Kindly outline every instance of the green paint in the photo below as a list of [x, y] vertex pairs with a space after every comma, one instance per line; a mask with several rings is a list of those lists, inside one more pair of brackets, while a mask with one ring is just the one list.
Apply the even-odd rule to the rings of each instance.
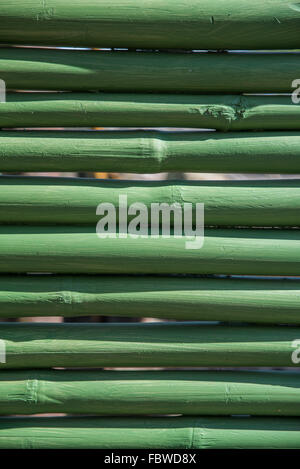
[[[0, 336], [6, 347], [6, 363], [0, 363], [0, 414], [18, 414], [66, 412], [105, 415], [111, 418], [0, 418], [0, 448], [300, 448], [300, 425], [297, 419], [227, 418], [115, 418], [110, 415], [181, 414], [300, 416], [299, 374], [277, 373], [166, 371], [160, 372], [38, 371], [50, 367], [291, 367], [298, 327], [209, 325], [182, 322], [143, 324], [0, 324]], [[184, 127], [222, 130], [277, 130], [281, 133], [201, 134], [129, 132], [123, 133], [1, 132], [0, 171], [124, 171], [129, 172], [194, 171], [299, 173], [299, 134], [282, 132], [300, 129], [300, 107], [293, 104], [290, 96], [239, 96], [241, 92], [291, 92], [292, 81], [297, 77], [298, 55], [206, 54], [77, 51], [0, 49], [0, 76], [10, 89], [83, 91], [87, 93], [10, 93], [0, 107], [0, 127]], [[235, 230], [207, 229], [203, 249], [185, 250], [186, 239], [99, 239], [95, 232], [95, 207], [101, 202], [117, 203], [119, 193], [128, 195], [128, 203], [137, 202], [205, 202], [207, 225], [299, 226], [299, 181], [270, 181], [165, 183], [121, 182], [35, 178], [1, 178], [0, 205], [0, 231], [0, 273], [38, 272], [104, 274], [167, 273], [286, 275], [300, 275], [300, 236], [297, 230]], [[286, 0], [253, 1], [247, 6], [237, 0], [173, 2], [125, 0], [108, 4], [94, 0], [46, 0], [15, 0], [0, 6], [1, 44], [69, 45], [103, 47], [214, 49], [299, 48], [300, 5]], [[0, 305], [5, 317], [44, 315], [110, 315], [163, 318], [298, 324], [299, 282], [268, 280], [232, 280], [165, 277], [69, 276], [0, 276]], [[21, 226], [25, 224], [61, 224], [62, 226]], [[138, 94], [103, 94], [94, 91], [128, 93]], [[24, 371], [4, 371], [19, 368], [29, 369]]]
[[300, 48], [299, 29], [300, 21], [299, 4], [287, 0], [252, 0], [250, 4], [236, 0], [213, 0], [188, 0], [177, 2], [170, 0], [127, 0], [106, 2], [95, 0], [49, 0], [45, 3], [38, 0], [13, 0], [1, 4], [0, 10], [1, 28], [0, 43], [24, 44], [65, 45], [107, 47], [169, 48], [228, 49]]
[[[28, 418], [21, 417], [17, 418], [1, 417], [0, 422], [0, 448], [13, 449], [113, 449], [178, 449], [300, 449], [300, 426], [299, 419], [291, 418], [243, 418], [193, 417], [117, 418], [90, 418], [84, 417], [80, 418], [72, 417], [48, 418], [44, 417]], [[108, 453], [107, 457], [112, 457], [114, 453]]]
[[300, 180], [226, 181], [171, 181], [148, 182], [142, 181], [124, 181], [66, 178], [28, 177], [9, 177], [2, 176], [0, 180], [0, 224], [68, 224], [81, 225], [90, 224], [95, 226], [100, 217], [96, 212], [96, 207], [101, 203], [112, 203], [119, 214], [119, 196], [127, 196], [128, 207], [137, 202], [145, 204], [151, 221], [151, 203], [163, 203], [183, 205], [189, 203], [195, 207], [197, 203], [205, 203], [205, 225], [210, 226], [214, 225], [221, 226], [300, 226]]
[[0, 171], [20, 171], [98, 171], [140, 173], [173, 172], [209, 172], [300, 173], [300, 132], [241, 132], [237, 133], [205, 132], [101, 131], [96, 132], [82, 131], [73, 132], [55, 131], [0, 131]]
[[210, 95], [125, 94], [79, 93], [24, 93], [7, 93], [7, 102], [1, 103], [0, 112], [0, 127], [91, 127], [95, 126], [108, 127], [185, 127], [224, 130], [300, 130], [300, 106], [293, 104], [290, 96], [281, 95], [275, 96]]
[[2, 415], [15, 414], [55, 413], [90, 414], [116, 416], [129, 415], [174, 414], [193, 415], [255, 415], [300, 416], [300, 373], [252, 372], [156, 371], [120, 371], [89, 371], [28, 370], [24, 371], [0, 371], [0, 411]]
[[159, 237], [137, 238], [98, 238], [95, 227], [58, 226], [56, 227], [0, 226], [0, 272], [11, 273], [37, 272], [117, 274], [136, 273], [179, 273], [269, 275], [300, 275], [300, 235], [298, 230], [247, 229], [205, 229], [204, 246], [200, 249], [186, 249], [186, 238], [165, 238]]
[[136, 92], [199, 93], [285, 92], [290, 93], [292, 89], [291, 85], [299, 70], [299, 54], [243, 54], [179, 53], [149, 52], [145, 53], [60, 50], [40, 49], [13, 49], [0, 48], [0, 76], [5, 82], [8, 89], [88, 91], [92, 90], [126, 92]]
[[228, 279], [207, 279], [203, 278], [146, 276], [46, 276], [0, 276], [0, 307], [3, 317], [50, 316], [84, 316], [95, 315], [135, 317], [149, 317], [185, 320], [199, 320], [240, 321], [258, 323], [283, 323], [300, 324], [299, 306], [300, 296], [299, 281]]
[[65, 367], [199, 367], [251, 367], [255, 366], [282, 367], [296, 366], [291, 359], [294, 351], [298, 357], [297, 346], [293, 346], [293, 342], [299, 338], [299, 327], [273, 327], [206, 325], [196, 322], [164, 323], [101, 323], [87, 324], [75, 323], [71, 324], [23, 323], [0, 323], [0, 336], [6, 346], [6, 363], [1, 363], [1, 369]]

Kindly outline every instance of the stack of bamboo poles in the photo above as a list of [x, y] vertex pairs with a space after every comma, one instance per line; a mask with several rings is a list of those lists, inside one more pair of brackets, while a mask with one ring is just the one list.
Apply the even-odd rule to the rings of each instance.
[[[0, 364], [0, 448], [300, 448], [300, 374], [295, 371], [202, 371], [198, 367], [292, 367], [296, 341], [300, 338], [300, 280], [279, 278], [283, 276], [300, 276], [300, 181], [145, 182], [2, 176], [0, 180], [0, 304], [3, 317], [110, 315], [182, 320], [178, 322], [135, 324], [63, 324], [1, 323], [0, 342], [5, 345], [6, 361]], [[103, 2], [74, 0], [14, 1], [0, 5], [1, 32], [0, 75], [8, 88], [7, 101], [0, 104], [0, 171], [96, 171], [146, 173], [165, 171], [281, 173], [300, 173], [300, 106], [291, 102], [292, 81], [299, 78], [299, 56], [295, 53], [223, 53], [220, 49], [300, 49], [300, 5], [286, 0], [220, 1], [131, 0]], [[96, 234], [96, 206], [103, 201], [117, 204], [119, 195], [127, 195], [129, 202], [205, 203], [205, 245], [200, 250], [186, 250], [184, 238], [99, 239]], [[195, 128], [193, 132], [17, 130], [35, 127], [85, 127], [89, 126]], [[8, 46], [12, 44], [48, 46], [118, 47], [135, 51], [64, 50]], [[27, 417], [33, 413], [73, 413], [71, 417]], [[142, 371], [102, 370], [112, 368], [142, 367]], [[147, 367], [184, 368], [179, 370], [147, 371]], [[194, 52], [199, 48], [220, 52]]]

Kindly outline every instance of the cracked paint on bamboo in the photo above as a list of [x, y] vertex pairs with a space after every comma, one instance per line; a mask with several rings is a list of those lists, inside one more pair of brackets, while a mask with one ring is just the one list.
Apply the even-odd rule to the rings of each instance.
[[207, 325], [200, 322], [164, 322], [150, 323], [96, 323], [92, 324], [76, 323], [71, 324], [35, 323], [0, 323], [0, 336], [6, 348], [6, 362], [1, 364], [1, 369], [65, 367], [196, 367], [283, 367], [298, 366], [293, 361], [294, 354], [300, 354], [294, 341], [299, 339], [300, 331], [298, 327], [278, 326], [237, 326]]
[[263, 49], [288, 48], [295, 49], [300, 47], [299, 29], [300, 19], [300, 3], [287, 0], [252, 0], [250, 4], [236, 0], [216, 0], [212, 2], [208, 0], [187, 0], [179, 2], [168, 0], [127, 0], [106, 2], [95, 0], [63, 0], [32, 1], [12, 0], [2, 4], [0, 8], [1, 29], [0, 36], [0, 43], [102, 47], [165, 48], [194, 49]]
[[300, 416], [300, 373], [282, 372], [182, 371], [107, 371], [22, 370], [20, 371], [0, 371], [0, 411], [1, 415], [17, 414], [56, 413], [86, 414], [123, 416], [171, 414], [194, 415], [250, 415], [273, 416]]
[[291, 96], [279, 95], [262, 96], [226, 95], [189, 95], [163, 94], [81, 93], [34, 93], [19, 93], [7, 93], [6, 102], [1, 103], [0, 110], [0, 127], [10, 128], [19, 127], [126, 127], [168, 127], [218, 129], [223, 131], [236, 130], [300, 130], [300, 106], [293, 104]]

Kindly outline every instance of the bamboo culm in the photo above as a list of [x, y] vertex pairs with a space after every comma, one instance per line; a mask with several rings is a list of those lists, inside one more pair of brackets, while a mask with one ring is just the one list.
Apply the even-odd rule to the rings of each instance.
[[67, 131], [1, 131], [0, 137], [0, 171], [6, 172], [63, 171], [98, 171], [139, 173], [178, 172], [196, 172], [281, 173], [300, 174], [300, 132], [238, 132], [190, 132], [114, 131]]
[[19, 371], [1, 371], [0, 396], [0, 411], [2, 415], [15, 414], [55, 413], [89, 414], [113, 416], [157, 415], [161, 414], [204, 415], [249, 415], [272, 416], [300, 416], [300, 380], [299, 373], [262, 372], [182, 371], [102, 371], [23, 370]]
[[255, 93], [260, 92], [289, 93], [293, 90], [292, 83], [298, 75], [299, 63], [299, 54], [282, 54], [244, 54], [194, 53], [120, 52], [36, 49], [0, 48], [0, 77], [5, 81], [7, 89], [38, 90], [98, 91], [135, 92], [200, 93]]
[[300, 130], [300, 107], [292, 102], [291, 96], [280, 95], [276, 96], [208, 95], [142, 94], [66, 93], [23, 93], [7, 93], [6, 102], [1, 103], [0, 112], [0, 127], [8, 128], [21, 127], [118, 127], [166, 127], [215, 129], [225, 131], [234, 130]]
[[208, 325], [198, 322], [157, 323], [96, 323], [92, 324], [76, 323], [65, 324], [41, 323], [0, 323], [1, 347], [6, 349], [6, 362], [1, 364], [1, 369], [68, 367], [208, 367], [284, 367], [297, 366], [294, 359], [299, 357], [299, 347], [294, 343], [299, 339], [300, 329], [296, 327], [272, 326], [274, 327]]
[[0, 276], [0, 310], [5, 318], [40, 316], [63, 316], [68, 317], [96, 315], [134, 317], [152, 317], [166, 319], [216, 321], [230, 321], [260, 323], [300, 324], [299, 306], [300, 296], [300, 286], [298, 280], [217, 279], [165, 276], [72, 276], [38, 275], [12, 276]]
[[211, 1], [207, 0], [190, 0], [186, 2], [175, 2], [171, 0], [128, 0], [107, 2], [72, 0], [47, 0], [46, 5], [38, 0], [26, 2], [19, 0], [2, 3], [0, 10], [1, 28], [0, 43], [23, 44], [80, 46], [95, 47], [122, 47], [156, 49], [164, 48], [195, 49], [300, 49], [299, 29], [300, 19], [298, 3], [292, 3], [288, 0], [252, 0], [250, 4], [234, 0], [227, 2], [220, 0]]
[[1, 225], [0, 230], [1, 239], [0, 252], [0, 272], [9, 273], [44, 272], [62, 273], [133, 274], [142, 273], [161, 274], [218, 274], [300, 276], [300, 231], [296, 229], [287, 230], [275, 229], [205, 229], [204, 242], [201, 248], [196, 239], [192, 249], [185, 243], [193, 241], [190, 236], [174, 237], [153, 236], [133, 238], [128, 234], [120, 238], [118, 233], [96, 233], [96, 227], [56, 226], [23, 226]]
[[[300, 226], [300, 180], [190, 181], [186, 182], [180, 181], [122, 181], [69, 178], [21, 177], [1, 176], [0, 181], [0, 224], [52, 224], [95, 225], [100, 218], [95, 212], [99, 203], [112, 203], [116, 209], [117, 218], [119, 218], [120, 197], [127, 196], [127, 206], [137, 202], [144, 204], [148, 212], [150, 225], [152, 204], [176, 204], [184, 209], [184, 204], [191, 204], [195, 209], [196, 203], [204, 203], [204, 221], [207, 226]], [[128, 220], [135, 217], [130, 215]], [[172, 225], [174, 220], [170, 217]]]
[[[94, 417], [35, 417], [1, 417], [0, 422], [0, 448], [7, 449], [130, 449], [235, 449], [300, 449], [300, 420], [295, 418], [230, 417], [158, 417], [122, 418], [112, 417], [108, 418]], [[106, 456], [112, 458], [113, 453]]]

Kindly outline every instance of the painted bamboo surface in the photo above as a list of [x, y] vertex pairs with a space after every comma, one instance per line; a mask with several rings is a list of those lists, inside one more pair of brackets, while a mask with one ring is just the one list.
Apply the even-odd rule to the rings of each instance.
[[126, 92], [133, 92], [202, 93], [214, 93], [279, 92], [291, 93], [292, 83], [298, 75], [300, 54], [254, 54], [168, 53], [146, 52], [148, 53], [67, 50], [0, 48], [0, 77], [5, 81], [7, 89], [38, 90], [68, 90], [87, 91], [92, 90]]
[[15, 414], [62, 413], [125, 416], [160, 414], [205, 415], [237, 415], [300, 416], [300, 377], [298, 373], [255, 372], [153, 371], [86, 371], [32, 370], [20, 371], [0, 371], [0, 411], [2, 415]]
[[0, 421], [0, 448], [7, 449], [140, 449], [220, 449], [300, 449], [300, 423], [298, 418], [279, 418], [215, 417], [162, 417], [134, 418], [68, 417], [50, 418], [40, 417], [32, 418], [20, 417], [16, 418], [2, 417]]
[[137, 317], [151, 317], [167, 319], [218, 321], [241, 321], [257, 323], [281, 323], [300, 324], [299, 304], [300, 298], [300, 282], [295, 280], [216, 279], [180, 277], [144, 276], [52, 276], [39, 275], [17, 276], [0, 276], [0, 309], [4, 318], [35, 316], [86, 316], [95, 315]]
[[293, 104], [291, 96], [280, 95], [260, 96], [225, 95], [197, 95], [137, 94], [70, 93], [7, 93], [7, 102], [1, 103], [0, 112], [0, 127], [113, 127], [162, 127], [201, 128], [223, 130], [300, 130], [300, 106]]
[[160, 274], [173, 273], [271, 275], [300, 275], [300, 230], [244, 229], [206, 229], [203, 248], [196, 244], [191, 248], [187, 248], [186, 242], [191, 241], [191, 237], [174, 237], [150, 236], [143, 238], [120, 237], [112, 232], [109, 238], [99, 238], [96, 232], [96, 227], [54, 226], [8, 226], [0, 226], [0, 272], [11, 273], [31, 272], [120, 274], [141, 273], [157, 273], [158, 269]]
[[[150, 224], [151, 218], [151, 204], [156, 203], [178, 204], [183, 209], [185, 204], [205, 203], [205, 226], [228, 226], [300, 226], [300, 180], [260, 180], [228, 181], [138, 181], [100, 180], [80, 178], [22, 177], [1, 176], [0, 181], [0, 224], [66, 224], [81, 225], [90, 224], [95, 226], [100, 217], [95, 213], [99, 203], [110, 203], [115, 206], [118, 214], [120, 196], [126, 196], [128, 206], [137, 202], [142, 203], [147, 207]], [[132, 214], [127, 219], [133, 219]]]
[[299, 346], [295, 345], [294, 341], [299, 339], [300, 329], [296, 327], [285, 326], [238, 326], [206, 325], [200, 322], [130, 323], [96, 323], [92, 324], [76, 323], [63, 324], [43, 323], [5, 323], [0, 323], [1, 348], [6, 348], [6, 362], [1, 364], [1, 369], [65, 367], [246, 367], [259, 366], [274, 367], [281, 366], [286, 367], [297, 366], [291, 358], [299, 356]]
[[171, 0], [128, 0], [107, 2], [92, 0], [86, 0], [83, 4], [82, 0], [47, 0], [46, 4], [36, 0], [24, 3], [24, 0], [14, 0], [1, 4], [0, 17], [2, 26], [0, 36], [0, 43], [88, 46], [97, 47], [121, 47], [203, 49], [253, 49], [300, 48], [299, 28], [300, 20], [298, 3], [292, 3], [288, 0], [253, 0], [250, 4], [236, 0], [224, 1], [194, 0], [175, 2]]
[[137, 173], [175, 172], [235, 172], [270, 173], [300, 173], [300, 132], [295, 132], [230, 132], [226, 133], [214, 132], [202, 132], [100, 131], [96, 132], [82, 131], [73, 132], [55, 131], [2, 131], [0, 137], [0, 171], [29, 171], [99, 171]]

